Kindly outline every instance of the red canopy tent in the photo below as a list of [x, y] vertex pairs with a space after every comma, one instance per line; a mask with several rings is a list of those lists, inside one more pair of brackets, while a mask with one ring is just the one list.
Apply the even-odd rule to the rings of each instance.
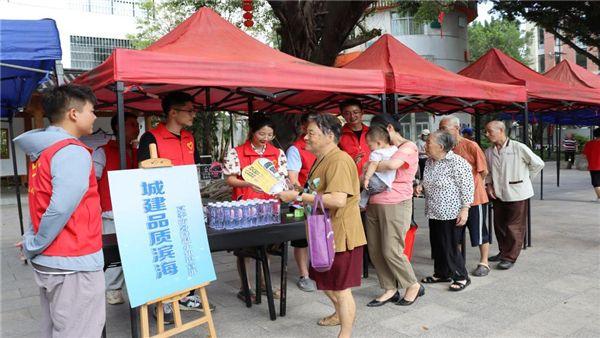
[[314, 64], [275, 50], [249, 36], [208, 8], [201, 9], [162, 38], [144, 50], [117, 49], [104, 63], [77, 78], [74, 83], [92, 86], [98, 98], [100, 109], [116, 109], [117, 97], [114, 89], [123, 86], [125, 108], [142, 111], [160, 111], [159, 95], [175, 90], [184, 90], [194, 95], [196, 102], [212, 110], [244, 111], [249, 110], [267, 110], [275, 106], [282, 107], [287, 111], [303, 109], [302, 107], [289, 105], [284, 100], [302, 90], [304, 94], [303, 106], [312, 104], [312, 97], [321, 97], [318, 92], [341, 92], [359, 94], [378, 94], [384, 92], [384, 75], [379, 71], [371, 71], [339, 69]]
[[[513, 102], [526, 102], [526, 92], [524, 87], [515, 85], [508, 85], [476, 80], [453, 73], [423, 58], [388, 34], [385, 34], [357, 57], [342, 67], [344, 69], [369, 70], [382, 70], [386, 76], [386, 94], [393, 94], [397, 102], [395, 106], [392, 99], [384, 109], [394, 110], [398, 113], [414, 111], [427, 111], [435, 113], [450, 113], [460, 111], [472, 113], [483, 113], [511, 106]], [[371, 103], [367, 108], [373, 112], [381, 112], [381, 102], [376, 98], [366, 98], [363, 102]], [[325, 97], [320, 108], [325, 110], [333, 108], [332, 97]], [[302, 100], [302, 95], [289, 101]]]
[[493, 48], [484, 55], [467, 67], [459, 72], [459, 74], [476, 79], [500, 83], [522, 85], [526, 87], [528, 98], [528, 107], [529, 111], [568, 110], [578, 109], [600, 104], [600, 90], [589, 88], [575, 88], [567, 83], [560, 82], [544, 76], [536, 72], [497, 49]]
[[600, 89], [600, 76], [594, 74], [582, 67], [567, 60], [564, 60], [544, 74], [545, 77], [568, 84], [575, 87], [593, 88]]

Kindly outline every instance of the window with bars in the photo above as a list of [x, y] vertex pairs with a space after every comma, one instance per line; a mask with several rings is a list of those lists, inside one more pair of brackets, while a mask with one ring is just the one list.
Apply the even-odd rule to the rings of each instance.
[[70, 36], [71, 56], [71, 68], [87, 70], [92, 69], [107, 59], [115, 48], [131, 48], [130, 41], [125, 39], [119, 39], [79, 36]]
[[403, 35], [420, 35], [424, 34], [424, 25], [415, 21], [414, 18], [403, 13], [391, 13], [391, 27], [392, 35], [400, 36]]

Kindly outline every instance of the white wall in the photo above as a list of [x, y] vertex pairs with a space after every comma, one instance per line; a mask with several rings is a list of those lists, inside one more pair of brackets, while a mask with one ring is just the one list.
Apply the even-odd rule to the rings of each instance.
[[[73, 35], [106, 38], [125, 39], [127, 34], [136, 33], [136, 20], [133, 16], [110, 15], [86, 12], [80, 9], [81, 3], [87, 3], [88, 0], [0, 0], [0, 19], [26, 20], [50, 18], [56, 21], [59, 32], [63, 57], [62, 61], [65, 68], [71, 68], [71, 59], [70, 36]], [[92, 3], [103, 4], [103, 1], [91, 0]]]
[[[440, 29], [434, 29], [430, 28], [429, 24], [425, 24], [424, 34], [416, 35], [402, 35], [394, 37], [420, 55], [425, 56], [435, 63], [453, 72], [458, 72], [468, 64], [465, 60], [465, 53], [468, 49], [466, 17], [464, 13], [456, 12], [451, 12], [445, 15], [442, 26], [442, 34], [440, 34]], [[377, 28], [381, 29], [382, 34], [392, 34], [391, 21], [391, 10], [377, 12], [366, 18], [365, 25], [368, 29]], [[360, 51], [367, 48], [367, 44], [364, 44], [347, 51]], [[459, 18], [464, 23], [464, 27], [459, 27]], [[371, 43], [376, 40], [374, 38]]]

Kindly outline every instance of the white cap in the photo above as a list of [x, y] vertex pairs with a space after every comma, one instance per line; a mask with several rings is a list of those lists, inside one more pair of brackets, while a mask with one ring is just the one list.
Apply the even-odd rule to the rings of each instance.
[[425, 135], [426, 136], [430, 134], [430, 130], [428, 129], [423, 129], [421, 133], [421, 135]]

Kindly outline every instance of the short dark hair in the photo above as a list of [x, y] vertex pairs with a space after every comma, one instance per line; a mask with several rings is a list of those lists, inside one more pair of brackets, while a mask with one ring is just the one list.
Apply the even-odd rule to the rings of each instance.
[[[117, 133], [118, 127], [118, 113], [111, 118], [110, 125], [113, 133]], [[125, 121], [130, 118], [133, 118], [137, 120], [137, 116], [132, 113], [128, 112], [127, 111], [124, 115], [124, 119]]]
[[311, 114], [308, 118], [308, 122], [314, 122], [321, 131], [325, 134], [333, 133], [334, 138], [334, 142], [338, 142], [340, 138], [341, 134], [341, 128], [342, 128], [340, 120], [335, 116], [328, 114], [325, 113], [321, 114]]
[[344, 109], [349, 106], [357, 106], [362, 110], [363, 110], [363, 106], [362, 102], [356, 99], [348, 99], [339, 103], [339, 108], [342, 113]]
[[254, 134], [256, 132], [266, 126], [270, 127], [270, 128], [274, 129], [274, 126], [272, 121], [270, 117], [263, 113], [252, 113], [250, 117], [249, 118], [249, 131], [250, 135]]
[[372, 118], [370, 123], [371, 127], [378, 125], [383, 127], [387, 129], [388, 124], [389, 125], [393, 125], [392, 126], [396, 132], [401, 133], [401, 125], [399, 121], [394, 118], [391, 114], [383, 113], [381, 114], [376, 115]]
[[595, 138], [596, 138], [600, 137], [600, 128], [596, 128], [593, 132], [594, 139]]
[[81, 109], [86, 102], [96, 105], [96, 98], [90, 87], [72, 84], [68, 84], [53, 88], [43, 94], [42, 105], [46, 117], [53, 123], [61, 121], [68, 110], [72, 108], [77, 108]]
[[369, 140], [378, 141], [382, 141], [386, 143], [387, 144], [391, 144], [391, 138], [386, 128], [380, 125], [376, 124], [377, 125], [372, 125], [369, 129], [365, 137], [369, 139]]
[[176, 91], [168, 93], [162, 100], [161, 103], [164, 114], [168, 114], [170, 110], [171, 110], [173, 106], [179, 106], [184, 104], [188, 102], [194, 102], [193, 97], [189, 94], [184, 92]]

